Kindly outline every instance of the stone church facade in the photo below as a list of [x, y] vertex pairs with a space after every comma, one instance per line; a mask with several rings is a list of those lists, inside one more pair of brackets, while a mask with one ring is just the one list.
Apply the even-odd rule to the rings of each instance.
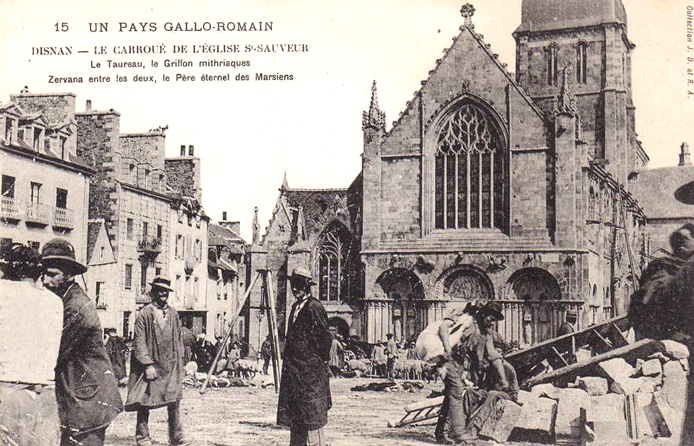
[[[517, 46], [516, 74], [510, 73], [472, 23], [474, 6], [462, 6], [463, 24], [458, 35], [390, 128], [386, 130], [385, 115], [379, 108], [375, 82], [368, 110], [363, 113], [363, 169], [349, 189], [328, 191], [282, 189], [266, 237], [253, 248], [267, 258], [268, 269], [275, 271], [281, 313], [292, 302], [286, 286], [286, 274], [295, 266], [310, 266], [319, 285], [315, 293], [324, 303], [335, 327], [368, 342], [382, 341], [391, 332], [399, 340], [412, 339], [430, 323], [473, 300], [499, 300], [506, 318], [498, 327], [503, 336], [527, 345], [553, 337], [569, 311], [579, 313], [579, 328], [625, 313], [648, 244], [644, 212], [630, 193], [631, 183], [649, 159], [635, 135], [635, 112], [631, 97], [631, 52], [634, 46], [628, 39], [626, 13], [620, 0], [559, 1], [555, 0], [523, 0], [521, 26], [513, 33]], [[339, 247], [334, 241], [330, 260], [327, 255], [329, 240], [345, 241]]]

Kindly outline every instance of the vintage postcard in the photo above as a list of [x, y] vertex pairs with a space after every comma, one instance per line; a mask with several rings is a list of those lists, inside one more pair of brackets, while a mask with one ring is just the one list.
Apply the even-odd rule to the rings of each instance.
[[694, 0], [354, 0], [350, 2], [307, 0], [73, 0], [4, 0], [0, 4], [0, 172], [2, 176], [0, 324], [0, 437], [8, 444], [382, 445], [467, 444], [616, 444], [694, 441], [694, 396], [689, 380], [694, 314], [690, 301], [694, 236], [694, 174], [689, 143], [694, 143]]

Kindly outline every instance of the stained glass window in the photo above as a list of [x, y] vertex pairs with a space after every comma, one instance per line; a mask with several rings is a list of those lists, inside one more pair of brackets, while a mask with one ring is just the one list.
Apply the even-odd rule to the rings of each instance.
[[476, 105], [469, 103], [463, 105], [444, 121], [438, 136], [435, 163], [435, 228], [441, 229], [502, 228], [505, 218], [504, 207], [506, 182], [505, 177], [505, 165], [501, 140], [493, 123], [485, 112]]

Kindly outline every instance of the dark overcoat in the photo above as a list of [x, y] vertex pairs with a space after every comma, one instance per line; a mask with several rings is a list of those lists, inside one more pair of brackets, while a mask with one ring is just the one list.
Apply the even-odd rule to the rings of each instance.
[[103, 342], [100, 322], [94, 304], [77, 284], [72, 284], [63, 297], [63, 329], [58, 359], [55, 370], [56, 382], [56, 396], [61, 424], [64, 428], [74, 431], [86, 431], [107, 426], [123, 409], [121, 398], [118, 391], [118, 384]]
[[[141, 309], [136, 320], [134, 334], [133, 348], [128, 386], [128, 395], [125, 407], [126, 411], [135, 411], [141, 406], [151, 409], [163, 406], [181, 399], [182, 395], [182, 383], [184, 374], [183, 363], [184, 350], [179, 316], [176, 310], [170, 307], [166, 309], [168, 317], [158, 320], [155, 307], [152, 303]], [[150, 381], [145, 380], [145, 368], [153, 364], [157, 373], [157, 379]]]
[[326, 311], [318, 300], [310, 296], [299, 312], [294, 323], [290, 323], [285, 343], [278, 407], [277, 423], [286, 426], [297, 425], [312, 430], [318, 429], [327, 424], [327, 413], [332, 405], [329, 383], [329, 370], [328, 366], [332, 336], [328, 328], [328, 321]]

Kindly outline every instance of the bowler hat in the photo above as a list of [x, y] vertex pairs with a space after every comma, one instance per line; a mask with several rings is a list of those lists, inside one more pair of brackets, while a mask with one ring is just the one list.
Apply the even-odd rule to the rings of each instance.
[[151, 284], [153, 290], [156, 287], [170, 292], [174, 292], [174, 289], [170, 287], [171, 282], [169, 278], [164, 276], [156, 276]]
[[82, 274], [87, 271], [87, 267], [76, 261], [74, 247], [67, 240], [59, 238], [55, 238], [44, 244], [41, 254], [41, 260], [44, 266], [48, 267], [52, 265], [56, 265], [67, 266], [71, 275], [77, 275]]
[[568, 310], [566, 313], [566, 317], [569, 318], [573, 318], [577, 319], [578, 318], [578, 314], [576, 311], [572, 310]]
[[504, 320], [504, 316], [502, 312], [502, 305], [497, 302], [493, 301], [489, 301], [479, 310], [484, 314], [492, 315], [494, 317], [499, 321]]
[[305, 268], [295, 268], [289, 278], [291, 281], [298, 280], [307, 282], [311, 285], [316, 285], [309, 270]]

